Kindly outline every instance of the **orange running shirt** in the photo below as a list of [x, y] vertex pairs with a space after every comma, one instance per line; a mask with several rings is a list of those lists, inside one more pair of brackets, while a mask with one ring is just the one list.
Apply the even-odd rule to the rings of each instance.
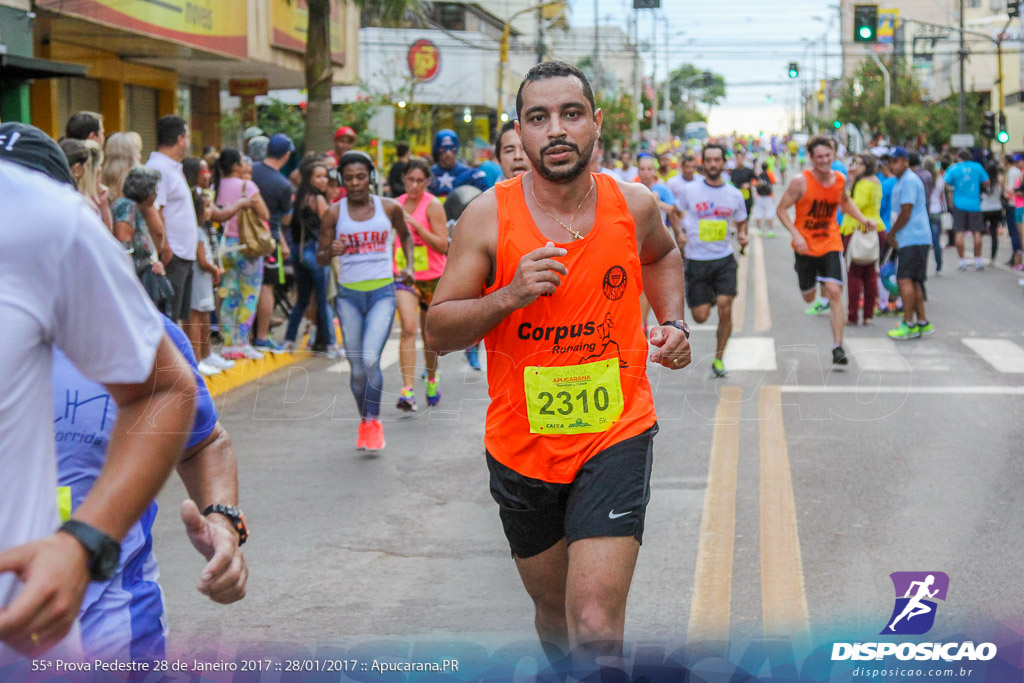
[[[605, 174], [593, 174], [597, 201], [595, 225], [583, 240], [557, 244], [569, 253], [558, 259], [569, 270], [556, 292], [510, 314], [485, 337], [490, 403], [486, 418], [485, 447], [497, 461], [525, 476], [555, 483], [570, 483], [582, 465], [600, 451], [649, 429], [656, 421], [652, 394], [646, 374], [648, 343], [641, 329], [639, 296], [642, 292], [642, 276], [634, 221], [615, 179]], [[527, 209], [521, 176], [496, 184], [499, 228], [496, 256], [496, 280], [486, 293], [498, 290], [512, 282], [521, 257], [551, 241], [540, 232]]]
[[804, 170], [803, 175], [806, 181], [806, 190], [803, 196], [796, 204], [796, 213], [795, 226], [808, 244], [808, 256], [822, 256], [830, 252], [842, 252], [843, 248], [841, 236], [836, 216], [845, 188], [845, 177], [835, 171], [831, 171], [834, 179], [831, 186], [826, 187], [816, 180], [811, 170]]

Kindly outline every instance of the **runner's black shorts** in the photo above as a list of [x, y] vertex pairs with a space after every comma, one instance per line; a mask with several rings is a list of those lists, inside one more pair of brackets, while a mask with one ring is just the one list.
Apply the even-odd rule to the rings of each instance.
[[737, 293], [737, 263], [733, 254], [719, 259], [706, 260], [686, 259], [684, 268], [687, 305], [691, 308], [714, 303], [718, 295], [735, 297]]
[[570, 543], [584, 538], [601, 537], [633, 537], [642, 543], [646, 508], [649, 500], [654, 437], [659, 430], [656, 424], [641, 434], [613, 445], [595, 455], [583, 465], [571, 484], [558, 484], [524, 476], [500, 463], [487, 453], [491, 495], [499, 506], [499, 514], [513, 557], [527, 558], [540, 554], [565, 538]]
[[953, 231], [958, 232], [970, 231], [973, 232], [982, 232], [984, 229], [984, 217], [982, 211], [966, 211], [953, 207], [951, 211], [953, 222]]
[[897, 253], [898, 257], [896, 279], [908, 279], [923, 285], [927, 278], [927, 267], [930, 245], [909, 245], [904, 247], [900, 247]]
[[833, 282], [843, 285], [843, 272], [842, 251], [832, 251], [820, 256], [812, 256], [796, 253], [794, 268], [798, 276], [799, 287], [802, 293], [813, 290], [818, 282]]

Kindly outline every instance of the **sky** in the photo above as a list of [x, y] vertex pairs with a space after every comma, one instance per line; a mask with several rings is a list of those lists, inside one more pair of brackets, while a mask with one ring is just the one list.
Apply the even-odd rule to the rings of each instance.
[[[656, 57], [652, 64], [652, 52], [641, 53], [648, 76], [654, 66], [658, 81], [663, 80], [667, 65], [671, 70], [686, 62], [722, 75], [726, 81], [726, 99], [710, 111], [709, 128], [712, 135], [732, 133], [787, 132], [790, 119], [798, 108], [798, 84], [813, 76], [816, 89], [818, 78], [838, 78], [840, 66], [838, 2], [834, 0], [785, 0], [781, 2], [742, 0], [662, 0], [662, 10], [639, 10], [640, 43], [649, 42], [657, 24]], [[625, 27], [632, 11], [632, 0], [571, 0], [573, 25], [592, 25], [596, 5], [601, 24], [612, 23]], [[799, 62], [801, 77], [795, 80], [787, 78], [787, 69], [790, 61]]]

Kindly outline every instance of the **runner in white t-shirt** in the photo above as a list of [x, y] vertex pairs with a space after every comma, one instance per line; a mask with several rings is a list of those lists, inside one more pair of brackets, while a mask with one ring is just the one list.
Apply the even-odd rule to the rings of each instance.
[[716, 377], [723, 377], [726, 373], [723, 361], [724, 351], [732, 330], [732, 302], [737, 293], [737, 266], [729, 234], [730, 223], [736, 227], [738, 243], [744, 248], [747, 243], [747, 212], [743, 196], [737, 188], [724, 182], [722, 177], [725, 161], [725, 147], [717, 144], [708, 144], [703, 151], [705, 178], [700, 182], [692, 182], [684, 186], [676, 206], [684, 214], [683, 227], [685, 234], [685, 258], [686, 300], [696, 323], [703, 323], [709, 318], [712, 303], [717, 306], [719, 316], [716, 353], [712, 368]]
[[[194, 384], [189, 368], [163, 331], [161, 321], [138, 281], [121, 246], [73, 190], [14, 163], [18, 141], [4, 146], [0, 167], [0, 201], [14, 230], [0, 230], [0, 327], [5, 333], [5, 352], [0, 355], [0, 376], [4, 377], [4, 397], [0, 402], [0, 477], [6, 483], [0, 499], [0, 671], [23, 655], [37, 655], [59, 644], [62, 652], [76, 649], [75, 619], [88, 582], [117, 568], [120, 540], [156, 495], [177, 460], [191, 424], [194, 408]], [[51, 396], [52, 347], [59, 347], [83, 373], [104, 384], [120, 410], [112, 432], [107, 466], [67, 526], [58, 529], [56, 461]], [[42, 132], [27, 126], [22, 142], [32, 139], [46, 147]]]

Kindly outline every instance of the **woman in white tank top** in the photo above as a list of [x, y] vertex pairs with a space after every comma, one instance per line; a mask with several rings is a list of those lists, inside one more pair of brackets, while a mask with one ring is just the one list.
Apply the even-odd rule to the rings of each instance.
[[347, 195], [323, 214], [317, 258], [320, 265], [328, 265], [333, 257], [338, 257], [340, 262], [336, 306], [341, 326], [346, 357], [351, 367], [350, 384], [361, 418], [356, 444], [358, 450], [379, 451], [385, 446], [382, 424], [379, 419], [383, 380], [380, 364], [381, 354], [391, 331], [395, 313], [394, 278], [392, 272], [392, 231], [397, 233], [406, 256], [407, 269], [400, 274], [401, 279], [412, 284], [413, 240], [405, 222], [403, 209], [396, 201], [370, 194], [374, 169], [371, 158], [363, 152], [353, 151], [342, 155], [338, 168]]

